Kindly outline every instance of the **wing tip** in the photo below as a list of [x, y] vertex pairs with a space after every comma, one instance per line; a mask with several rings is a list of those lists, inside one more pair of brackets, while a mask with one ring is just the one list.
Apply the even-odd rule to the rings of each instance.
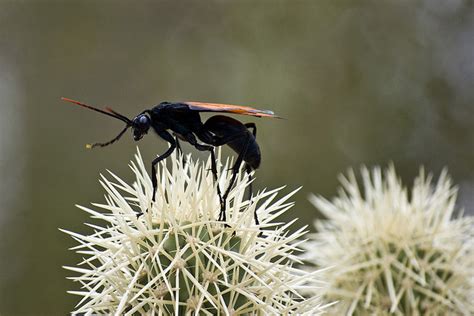
[[260, 117], [268, 117], [280, 119], [283, 119], [283, 117], [276, 115], [274, 111], [268, 110], [259, 110], [259, 113], [256, 114]]

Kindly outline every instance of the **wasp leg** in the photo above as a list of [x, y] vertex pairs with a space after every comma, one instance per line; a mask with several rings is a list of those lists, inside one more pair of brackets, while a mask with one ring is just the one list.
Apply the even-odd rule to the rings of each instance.
[[233, 170], [233, 174], [231, 179], [230, 184], [225, 193], [222, 197], [221, 202], [221, 208], [220, 213], [218, 219], [220, 221], [226, 221], [226, 204], [227, 198], [231, 188], [235, 182], [238, 171], [249, 146], [251, 139], [249, 134], [244, 130], [243, 132], [241, 131], [235, 132], [225, 136], [209, 135], [205, 133], [200, 133], [200, 138], [207, 143], [211, 144], [216, 147], [221, 146], [227, 144], [244, 137], [246, 138], [244, 147], [242, 151], [240, 152], [235, 164], [230, 170]]
[[256, 138], [257, 134], [257, 129], [255, 123], [245, 123], [244, 125], [249, 129], [251, 128], [252, 129], [252, 133], [255, 138]]
[[163, 154], [155, 158], [152, 162], [152, 178], [153, 190], [152, 201], [155, 202], [156, 193], [157, 189], [157, 174], [156, 165], [161, 161], [169, 157], [176, 147], [176, 142], [172, 135], [165, 131], [159, 133], [160, 138], [161, 137], [170, 143], [170, 146], [167, 151]]
[[217, 162], [215, 155], [214, 146], [199, 144], [197, 141], [194, 135], [195, 134], [190, 133], [185, 135], [184, 134], [185, 139], [198, 150], [201, 151], [209, 151], [211, 156], [211, 171], [213, 175], [214, 181], [216, 182], [217, 186], [217, 191], [220, 203], [222, 208], [223, 201], [221, 192], [220, 187], [218, 183]]
[[[226, 218], [225, 206], [227, 198], [234, 184], [239, 170], [244, 158], [246, 154], [251, 140], [249, 135], [247, 133], [245, 144], [242, 150], [239, 154], [237, 159], [232, 168], [232, 177], [226, 190], [223, 196], [224, 207], [222, 208], [221, 209], [221, 215], [218, 217], [225, 222]], [[238, 135], [241, 136], [243, 135]]]
[[251, 182], [252, 180], [252, 174], [251, 176], [252, 168], [247, 164], [245, 164], [245, 169], [249, 179], [248, 190], [248, 200], [251, 200], [253, 193], [253, 183]]
[[[248, 128], [246, 129], [252, 129], [252, 133], [255, 139], [256, 139], [257, 133], [257, 129], [255, 123], [245, 123], [247, 124], [243, 124]], [[251, 200], [253, 193], [253, 189], [252, 182], [250, 182], [249, 185], [249, 189], [248, 194], [249, 192], [248, 198], [249, 202]], [[249, 177], [249, 181], [253, 180], [252, 179], [251, 173], [252, 169], [247, 163], [246, 166], [246, 171]], [[257, 216], [256, 208], [254, 214], [255, 224], [258, 225], [259, 225], [258, 214]], [[259, 234], [262, 235], [262, 233]]]
[[179, 154], [182, 154], [183, 152], [180, 144], [179, 139], [176, 135], [175, 137], [176, 149]]
[[[245, 164], [245, 170], [249, 178], [248, 199], [250, 201], [253, 195], [252, 174], [251, 176], [252, 168], [249, 164]], [[227, 196], [235, 181], [236, 173], [237, 173], [243, 158], [242, 158], [239, 164], [238, 159], [237, 159], [236, 163], [232, 169], [233, 170], [232, 179], [230, 184], [226, 191], [227, 195], [224, 193], [224, 203], [227, 198]], [[257, 138], [257, 126], [253, 123], [246, 123], [244, 124], [247, 129], [252, 129], [252, 134], [254, 138]], [[219, 143], [224, 144], [230, 142], [233, 140], [243, 136], [242, 134], [238, 134], [225, 139], [221, 139]], [[257, 211], [255, 209], [254, 217], [256, 226], [260, 224], [258, 218]], [[249, 140], [247, 140], [246, 146], [240, 154], [244, 157], [249, 144]], [[225, 213], [223, 213], [224, 219], [225, 217]], [[237, 172], [236, 169], [236, 165], [237, 167]]]
[[[226, 221], [226, 202], [231, 189], [235, 182], [239, 169], [251, 146], [256, 134], [256, 127], [254, 123], [243, 124], [238, 121], [225, 116], [220, 116], [216, 115], [207, 120], [202, 129], [197, 132], [197, 136], [204, 142], [212, 145], [216, 147], [228, 144], [235, 151], [239, 154], [239, 155], [233, 167], [229, 170], [233, 171], [229, 186], [223, 196], [219, 220]], [[253, 129], [252, 134], [248, 129]]]
[[[255, 139], [256, 139], [257, 133], [257, 129], [255, 123], [245, 123], [247, 124], [243, 124], [248, 128], [246, 129], [252, 129], [252, 133]], [[246, 171], [249, 177], [249, 181], [253, 180], [252, 179], [251, 173], [252, 169], [247, 163], [246, 166]], [[248, 200], [250, 200], [252, 196], [253, 190], [252, 191], [253, 187], [251, 181], [249, 184], [249, 191]], [[258, 219], [256, 219], [256, 223], [258, 224]], [[256, 218], [256, 213], [255, 216]]]
[[[218, 146], [226, 144], [230, 142], [243, 136], [245, 136], [241, 133], [229, 137], [220, 139], [216, 142], [215, 146]], [[253, 123], [245, 123], [244, 126], [248, 129], [252, 129], [252, 134], [254, 138], [257, 138], [257, 126]], [[252, 179], [252, 174], [251, 176], [252, 168], [249, 164], [245, 164], [245, 169], [249, 177], [249, 181], [253, 180]], [[253, 189], [252, 182], [249, 182], [248, 201], [252, 198]], [[255, 214], [255, 222], [256, 224], [260, 223], [258, 221], [257, 214]]]
[[[247, 148], [250, 142], [250, 138], [248, 138], [244, 149], [239, 155], [239, 157], [231, 170], [233, 170], [232, 178], [229, 186], [225, 193], [221, 199], [221, 208], [220, 213], [218, 219], [220, 221], [226, 221], [226, 205], [227, 197], [230, 192], [230, 188], [232, 187], [234, 183], [239, 169], [247, 150]], [[219, 137], [215, 136], [211, 139], [208, 139], [209, 143], [210, 143], [214, 146], [221, 146], [229, 143], [240, 138], [247, 136], [249, 135], [245, 133], [236, 133], [225, 137]]]
[[174, 133], [176, 145], [176, 149], [178, 152], [178, 157], [180, 154], [181, 158], [181, 162], [183, 166], [184, 165], [186, 164], [186, 160], [184, 154], [184, 153], [181, 146], [179, 141], [180, 137], [179, 138], [178, 134]]
[[[170, 156], [173, 151], [175, 150], [176, 146], [175, 140], [173, 138], [168, 132], [165, 131], [158, 134], [171, 144], [170, 145], [170, 146], [166, 152], [161, 155], [157, 157], [152, 161], [151, 176], [152, 183], [153, 187], [152, 200], [152, 205], [156, 200], [157, 182], [157, 172], [156, 165], [161, 161], [165, 159]], [[139, 212], [138, 214], [137, 212], [137, 218], [139, 218], [142, 214], [143, 216], [143, 212]]]

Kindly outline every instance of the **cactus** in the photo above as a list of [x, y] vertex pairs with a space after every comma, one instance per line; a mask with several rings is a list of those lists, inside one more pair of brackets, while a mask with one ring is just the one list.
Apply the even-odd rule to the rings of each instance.
[[[293, 205], [287, 201], [295, 191], [276, 200], [279, 189], [258, 192], [250, 201], [244, 198], [250, 180], [245, 173], [240, 172], [228, 200], [228, 225], [216, 220], [219, 210], [219, 202], [212, 174], [208, 172], [210, 161], [205, 164], [193, 162], [189, 155], [185, 164], [180, 156], [174, 155], [168, 160], [169, 167], [162, 163], [158, 171], [158, 190], [156, 202], [151, 203], [152, 185], [139, 152], [131, 166], [136, 178], [135, 183], [131, 186], [113, 174], [114, 181], [109, 181], [103, 175], [101, 182], [107, 193], [105, 204], [93, 204], [98, 210], [80, 207], [93, 217], [103, 221], [105, 225], [90, 225], [95, 232], [86, 235], [65, 231], [80, 243], [72, 249], [86, 257], [76, 267], [65, 267], [79, 274], [70, 279], [80, 283], [82, 289], [69, 292], [83, 297], [72, 314], [164, 314], [185, 315], [189, 314], [216, 315], [282, 314], [299, 313], [318, 314], [321, 309], [319, 295], [306, 298], [301, 294], [308, 279], [314, 278], [314, 274], [295, 267], [299, 260], [295, 253], [306, 228], [290, 233], [287, 228], [295, 221], [282, 225], [272, 221]], [[220, 171], [219, 185], [224, 188], [230, 179], [225, 172]], [[259, 214], [261, 223], [258, 227], [254, 221], [254, 210]], [[229, 161], [222, 167], [219, 161], [220, 170], [228, 170]], [[144, 213], [137, 218], [137, 212]]]
[[312, 196], [311, 201], [328, 219], [315, 222], [317, 231], [306, 245], [307, 252], [304, 258], [319, 268], [328, 268], [319, 276], [328, 283], [324, 290], [324, 297], [330, 301], [340, 301], [329, 310], [334, 314], [377, 315], [470, 315], [474, 313], [473, 282], [473, 217], [454, 216], [456, 193], [445, 170], [441, 175], [436, 185], [432, 186], [432, 176], [425, 177], [423, 169], [416, 179], [410, 195], [397, 177], [393, 165], [383, 173], [377, 167], [372, 171], [362, 168], [363, 192], [359, 189], [354, 172], [350, 171], [348, 177], [341, 177], [343, 187], [338, 196], [331, 202], [321, 197]]

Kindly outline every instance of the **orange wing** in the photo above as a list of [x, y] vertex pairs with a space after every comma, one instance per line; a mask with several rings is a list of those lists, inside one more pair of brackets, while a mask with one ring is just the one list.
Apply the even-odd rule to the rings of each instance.
[[225, 104], [212, 103], [192, 102], [183, 102], [188, 105], [191, 110], [203, 112], [225, 112], [237, 114], [247, 115], [259, 117], [269, 117], [278, 118], [273, 111], [265, 110], [261, 110], [246, 106], [233, 105]]

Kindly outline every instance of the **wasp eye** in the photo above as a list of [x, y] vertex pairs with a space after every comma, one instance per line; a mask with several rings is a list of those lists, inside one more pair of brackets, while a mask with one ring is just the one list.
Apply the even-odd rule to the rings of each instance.
[[139, 119], [139, 124], [143, 125], [147, 125], [148, 123], [148, 117], [144, 115], [142, 116], [140, 116]]

